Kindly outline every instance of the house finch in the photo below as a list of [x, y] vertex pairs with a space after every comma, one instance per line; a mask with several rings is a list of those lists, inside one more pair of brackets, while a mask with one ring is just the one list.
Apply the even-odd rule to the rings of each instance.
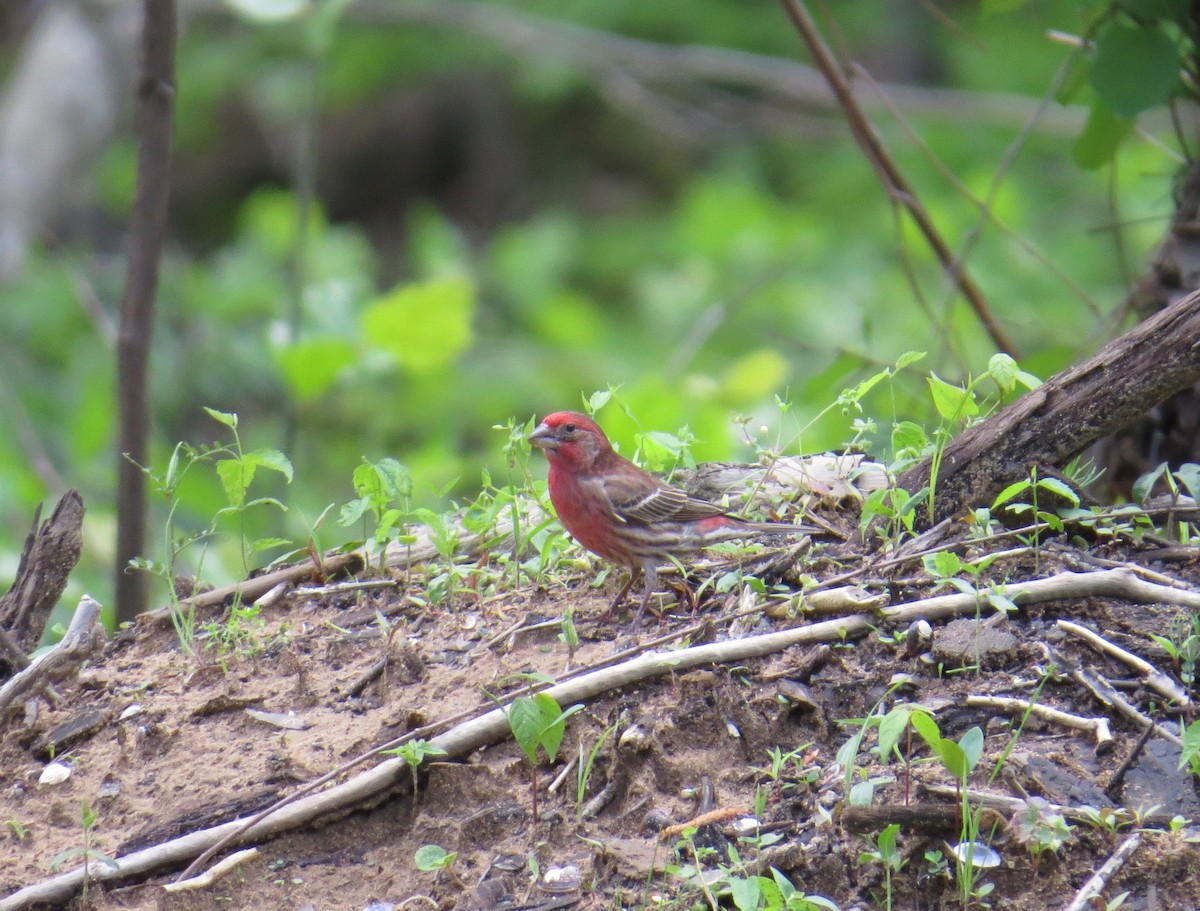
[[547, 416], [528, 438], [532, 444], [544, 450], [549, 462], [549, 495], [563, 526], [583, 547], [606, 560], [630, 569], [630, 578], [612, 603], [614, 608], [642, 575], [645, 579], [644, 594], [632, 627], [638, 628], [657, 583], [657, 567], [715, 543], [762, 534], [805, 533], [813, 530], [804, 526], [746, 521], [728, 513], [714, 503], [689, 496], [685, 491], [661, 481], [614, 451], [606, 435], [590, 417], [577, 412], [558, 412]]

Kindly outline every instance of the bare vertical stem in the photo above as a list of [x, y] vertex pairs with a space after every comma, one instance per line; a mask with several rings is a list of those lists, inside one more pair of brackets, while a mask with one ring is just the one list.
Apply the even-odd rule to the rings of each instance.
[[174, 0], [144, 0], [141, 70], [137, 90], [136, 128], [138, 139], [137, 181], [130, 229], [126, 284], [117, 336], [118, 432], [117, 546], [115, 576], [117, 620], [129, 620], [145, 609], [146, 593], [145, 576], [127, 571], [130, 560], [144, 553], [145, 523], [145, 482], [138, 465], [146, 463], [149, 422], [147, 375], [161, 253], [166, 225], [175, 88], [174, 71], [176, 12]]

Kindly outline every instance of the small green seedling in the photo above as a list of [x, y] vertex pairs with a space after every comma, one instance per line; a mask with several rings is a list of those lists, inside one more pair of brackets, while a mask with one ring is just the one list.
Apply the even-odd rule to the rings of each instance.
[[439, 757], [448, 755], [446, 751], [424, 739], [413, 739], [391, 750], [384, 751], [384, 755], [394, 755], [404, 760], [410, 770], [412, 780], [414, 800], [419, 793], [419, 768], [426, 759]]
[[569, 717], [582, 709], [583, 705], [575, 705], [564, 711], [553, 697], [546, 693], [539, 693], [529, 697], [520, 697], [514, 700], [507, 710], [507, 718], [515, 739], [530, 762], [532, 770], [532, 810], [535, 821], [539, 818], [537, 804], [537, 773], [540, 749], [548, 762], [554, 762], [565, 734], [565, 722]]
[[893, 904], [893, 876], [901, 871], [908, 861], [897, 849], [897, 839], [900, 828], [899, 824], [893, 823], [886, 827], [877, 837], [875, 849], [861, 854], [859, 858], [860, 864], [879, 862], [883, 865], [885, 880], [885, 902], [887, 911], [891, 911]]
[[445, 872], [452, 882], [460, 889], [466, 889], [465, 885], [455, 870], [454, 865], [458, 856], [458, 852], [448, 852], [440, 846], [435, 844], [427, 844], [422, 846], [415, 852], [414, 859], [415, 864], [420, 871], [438, 873]]

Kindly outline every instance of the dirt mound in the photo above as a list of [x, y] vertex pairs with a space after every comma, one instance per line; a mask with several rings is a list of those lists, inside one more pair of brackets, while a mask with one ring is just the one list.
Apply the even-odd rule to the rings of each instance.
[[[1141, 836], [1101, 894], [1132, 893], [1130, 907], [1195, 908], [1198, 851], [1174, 815], [1200, 816], [1193, 779], [1177, 770], [1180, 701], [1162, 690], [1179, 682], [1130, 665], [1057, 621], [1066, 618], [1172, 673], [1179, 668], [1150, 634], [1181, 642], [1191, 632], [1194, 563], [1138, 567], [1136, 551], [1017, 550], [1000, 555], [966, 594], [935, 585], [916, 561], [858, 575], [858, 588], [801, 599], [776, 576], [701, 599], [698, 609], [672, 607], [633, 641], [583, 575], [567, 586], [482, 595], [461, 591], [442, 607], [423, 604], [423, 575], [292, 593], [240, 618], [236, 636], [215, 628], [187, 654], [170, 624], [145, 621], [112, 639], [103, 655], [28, 717], [11, 719], [0, 747], [0, 808], [6, 824], [0, 857], [0, 908], [26, 907], [27, 888], [93, 859], [86, 904], [101, 908], [475, 908], [769, 906], [781, 888], [827, 899], [842, 909], [876, 907], [915, 909], [991, 906], [1019, 910], [1066, 906], [1085, 882], [1135, 832]], [[162, 856], [155, 871], [107, 881], [108, 864], [255, 813], [371, 749], [415, 731], [425, 740], [464, 731], [467, 755], [426, 759], [415, 800], [408, 770], [395, 758], [375, 757], [335, 777], [345, 790], [376, 766], [372, 787], [257, 845], [261, 851], [203, 889], [170, 893], [162, 889], [199, 851]], [[495, 725], [497, 700], [519, 696], [532, 679], [585, 687], [554, 762], [534, 768], [518, 743]], [[975, 830], [1000, 861], [965, 876], [952, 853]], [[953, 759], [977, 752], [963, 827]], [[1079, 730], [996, 697], [1016, 698], [1092, 720]], [[930, 711], [937, 731], [892, 724], [919, 703]], [[561, 614], [570, 606], [581, 640], [573, 656], [561, 638]], [[817, 558], [804, 569], [820, 580], [855, 567]], [[1120, 714], [1111, 693], [1159, 724], [1146, 740], [1137, 714]], [[71, 773], [63, 782], [39, 782], [51, 760]], [[894, 855], [884, 831], [899, 823]]]

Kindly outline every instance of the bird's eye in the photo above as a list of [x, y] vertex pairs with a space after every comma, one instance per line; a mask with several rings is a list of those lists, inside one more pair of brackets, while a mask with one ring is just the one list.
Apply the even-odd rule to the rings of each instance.
[[569, 423], [564, 425], [563, 429], [567, 434], [571, 434], [575, 433], [577, 429], [576, 425], [572, 423]]

